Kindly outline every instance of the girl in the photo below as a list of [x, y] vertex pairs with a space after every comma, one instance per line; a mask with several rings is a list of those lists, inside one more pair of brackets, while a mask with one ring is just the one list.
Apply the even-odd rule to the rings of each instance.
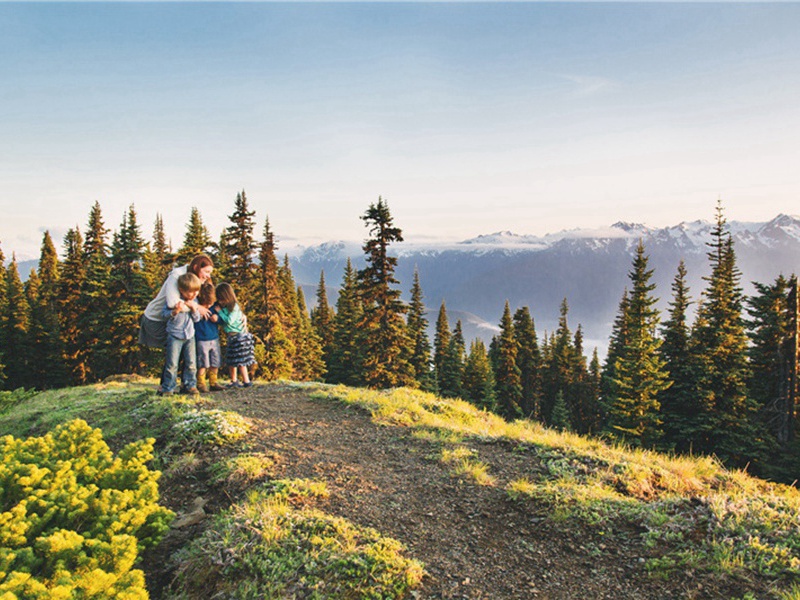
[[[223, 326], [224, 331], [228, 334], [226, 356], [225, 361], [229, 368], [231, 382], [229, 388], [250, 387], [252, 383], [249, 378], [248, 366], [255, 364], [254, 351], [254, 338], [247, 330], [246, 318], [239, 306], [233, 288], [227, 283], [221, 283], [216, 288], [216, 293], [218, 310], [217, 315]], [[237, 371], [241, 378], [241, 384], [237, 380]]]

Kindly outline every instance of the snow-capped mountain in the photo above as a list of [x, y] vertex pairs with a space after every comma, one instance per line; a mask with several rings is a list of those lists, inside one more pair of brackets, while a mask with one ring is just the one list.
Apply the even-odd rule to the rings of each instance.
[[[652, 228], [642, 224], [619, 222], [605, 228], [567, 230], [542, 236], [523, 235], [506, 231], [483, 235], [455, 243], [425, 244], [403, 243], [394, 245], [390, 251], [399, 258], [397, 276], [406, 295], [410, 289], [414, 270], [418, 269], [427, 307], [435, 312], [444, 300], [449, 313], [460, 310], [469, 315], [474, 335], [489, 340], [501, 317], [505, 301], [509, 301], [512, 309], [526, 305], [530, 307], [539, 333], [556, 330], [560, 302], [566, 298], [570, 308], [569, 323], [573, 331], [580, 322], [584, 330], [587, 352], [595, 345], [605, 348], [620, 298], [627, 285], [633, 252], [640, 240], [644, 242], [662, 310], [670, 299], [670, 286], [681, 259], [686, 265], [691, 294], [695, 300], [704, 288], [703, 276], [708, 274], [708, 245], [715, 224], [705, 221], [694, 221], [663, 228]], [[769, 283], [779, 275], [800, 272], [800, 216], [780, 215], [766, 223], [731, 222], [726, 226], [732, 237], [745, 293], [751, 293], [753, 281]], [[318, 246], [290, 250], [290, 259], [295, 278], [308, 286], [316, 286], [323, 269], [329, 290], [329, 300], [333, 303], [348, 256], [356, 269], [365, 264], [361, 242], [331, 242]], [[486, 323], [484, 328], [475, 326], [481, 319]], [[315, 298], [307, 296], [312, 305]]]

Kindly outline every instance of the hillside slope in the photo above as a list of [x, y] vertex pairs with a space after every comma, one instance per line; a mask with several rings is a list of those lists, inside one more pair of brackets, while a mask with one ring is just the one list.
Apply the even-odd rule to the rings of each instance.
[[[113, 447], [150, 434], [158, 438], [156, 465], [163, 473], [160, 484], [161, 502], [179, 514], [174, 526], [158, 547], [145, 554], [142, 565], [153, 600], [210, 597], [181, 587], [190, 549], [212, 544], [200, 566], [207, 581], [225, 581], [232, 568], [241, 580], [256, 579], [236, 558], [245, 550], [220, 531], [220, 516], [276, 481], [314, 481], [328, 491], [310, 500], [314, 510], [402, 543], [398, 563], [421, 562], [426, 574], [406, 595], [418, 599], [696, 599], [718, 598], [796, 600], [800, 597], [800, 492], [722, 469], [713, 459], [679, 459], [609, 447], [597, 441], [550, 431], [528, 422], [510, 424], [459, 401], [445, 401], [413, 390], [380, 392], [314, 384], [272, 383], [195, 398], [158, 398], [153, 383], [133, 380], [21, 396], [0, 407], [0, 434], [38, 435], [77, 415], [103, 430]], [[203, 412], [232, 415], [250, 427], [236, 442], [210, 444], [183, 435], [181, 427]], [[224, 595], [219, 597], [362, 598], [358, 593], [325, 594], [304, 584], [313, 565], [301, 565], [298, 572], [275, 574], [294, 585], [278, 595]], [[220, 466], [259, 455], [266, 469], [225, 475]], [[247, 518], [241, 523], [258, 541], [269, 535]], [[323, 543], [315, 534], [310, 543]]]

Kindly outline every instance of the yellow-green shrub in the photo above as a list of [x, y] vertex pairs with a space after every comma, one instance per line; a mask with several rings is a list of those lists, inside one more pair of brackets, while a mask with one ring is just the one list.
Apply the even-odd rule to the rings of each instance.
[[149, 470], [145, 464], [152, 459], [153, 438], [128, 444], [115, 458], [97, 429], [92, 429], [81, 419], [58, 426], [44, 437], [20, 439], [8, 435], [0, 439], [0, 599], [31, 598], [107, 598], [132, 599], [147, 598], [142, 571], [132, 569], [140, 550], [157, 542], [168, 528], [173, 513], [157, 504], [159, 472]]

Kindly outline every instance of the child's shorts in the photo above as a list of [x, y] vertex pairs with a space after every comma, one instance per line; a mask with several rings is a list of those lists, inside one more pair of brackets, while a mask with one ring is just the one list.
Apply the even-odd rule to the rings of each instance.
[[219, 339], [197, 341], [197, 368], [219, 368], [221, 365], [221, 349]]

